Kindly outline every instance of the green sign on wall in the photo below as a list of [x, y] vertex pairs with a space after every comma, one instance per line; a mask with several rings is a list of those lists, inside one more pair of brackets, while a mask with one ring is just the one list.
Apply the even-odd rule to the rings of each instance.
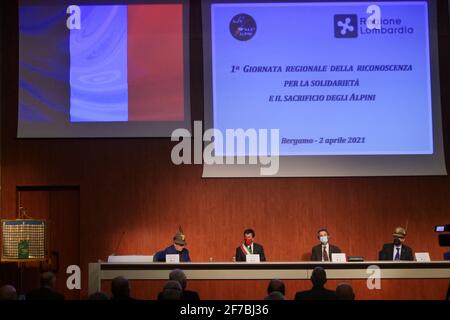
[[29, 241], [27, 240], [20, 240], [18, 244], [18, 258], [21, 259], [29, 259]]

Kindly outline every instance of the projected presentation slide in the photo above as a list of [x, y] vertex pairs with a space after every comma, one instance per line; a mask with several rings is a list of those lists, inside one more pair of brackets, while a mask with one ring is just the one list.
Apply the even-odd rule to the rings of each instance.
[[149, 1], [57, 1], [21, 1], [19, 11], [20, 60], [19, 83], [19, 114], [18, 137], [138, 137], [169, 136], [174, 129], [187, 127], [189, 122], [187, 58], [187, 9], [181, 1], [162, 4]]
[[431, 155], [434, 151], [432, 89], [428, 1], [376, 1], [256, 3], [216, 3], [210, 4], [210, 19], [207, 26], [209, 30], [211, 74], [211, 126], [224, 132], [228, 129], [280, 129], [280, 156], [316, 155]]

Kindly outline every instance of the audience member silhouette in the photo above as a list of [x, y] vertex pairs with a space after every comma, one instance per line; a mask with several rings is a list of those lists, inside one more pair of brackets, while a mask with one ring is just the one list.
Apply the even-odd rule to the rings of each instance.
[[26, 300], [64, 300], [64, 296], [56, 291], [56, 276], [51, 272], [45, 272], [41, 274], [40, 281], [40, 288], [32, 291], [26, 295]]
[[120, 276], [113, 279], [111, 285], [112, 296], [111, 300], [116, 300], [114, 301], [123, 300], [136, 300], [130, 297], [130, 291], [129, 280], [124, 277]]
[[[185, 274], [182, 270], [178, 269], [174, 269], [169, 275], [169, 280], [171, 280], [179, 282], [182, 288], [181, 300], [192, 301], [199, 301], [200, 299], [199, 295], [198, 293], [194, 291], [186, 290], [187, 284], [187, 278]], [[160, 299], [159, 295], [163, 294], [162, 293], [162, 291], [158, 296], [158, 300], [160, 300]]]
[[7, 301], [17, 300], [17, 293], [15, 287], [14, 287], [10, 285], [5, 285], [1, 287], [0, 288], [0, 300], [9, 300]]
[[305, 291], [297, 292], [295, 296], [295, 300], [336, 300], [337, 298], [335, 292], [331, 290], [326, 289], [324, 286], [327, 281], [326, 271], [321, 267], [316, 267], [313, 271], [311, 278], [313, 285], [312, 289]]
[[[279, 279], [272, 279], [269, 283], [267, 290], [267, 294], [268, 294], [265, 299], [266, 300], [284, 300], [285, 298], [285, 286], [284, 282]], [[280, 297], [279, 293], [280, 294], [282, 295]], [[274, 293], [276, 294], [271, 294]]]
[[181, 284], [177, 281], [173, 280], [168, 280], [170, 281], [167, 281], [164, 287], [162, 292], [158, 295], [158, 300], [162, 301], [173, 300], [181, 300], [182, 296], [182, 288]]
[[338, 285], [336, 289], [336, 295], [338, 300], [353, 300], [355, 299], [355, 295], [353, 289], [351, 285], [347, 283], [342, 283]]

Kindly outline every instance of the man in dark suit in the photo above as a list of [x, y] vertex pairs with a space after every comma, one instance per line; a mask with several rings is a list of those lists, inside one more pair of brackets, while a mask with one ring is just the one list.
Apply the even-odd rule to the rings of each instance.
[[266, 259], [263, 246], [258, 244], [254, 242], [255, 233], [253, 229], [246, 229], [244, 232], [244, 241], [242, 245], [236, 249], [235, 259], [240, 262], [244, 261], [245, 263], [246, 259], [246, 255], [251, 254], [259, 254], [260, 258], [260, 261], [266, 261]]
[[317, 237], [321, 243], [318, 245], [313, 247], [311, 255], [311, 261], [322, 261], [326, 262], [331, 261], [332, 255], [334, 253], [341, 253], [341, 250], [336, 246], [330, 244], [329, 241], [330, 237], [329, 233], [327, 229], [324, 228], [317, 231]]
[[[201, 299], [200, 298], [198, 293], [194, 291], [186, 290], [187, 284], [187, 278], [185, 274], [182, 270], [178, 269], [174, 269], [169, 275], [169, 280], [176, 281], [180, 283], [182, 290], [181, 295], [181, 299], [179, 300], [192, 301], [198, 301]], [[160, 292], [158, 296], [158, 300], [163, 300], [162, 293], [164, 292]]]
[[379, 253], [379, 260], [386, 261], [398, 261], [402, 260], [409, 261], [413, 261], [414, 257], [412, 249], [404, 244], [406, 236], [406, 230], [401, 227], [397, 227], [394, 232], [393, 235], [394, 240], [393, 243], [384, 244], [383, 247]]
[[173, 238], [173, 244], [165, 249], [158, 252], [154, 254], [153, 259], [154, 262], [166, 262], [166, 255], [171, 254], [178, 254], [180, 257], [180, 262], [190, 262], [191, 260], [189, 254], [189, 250], [185, 246], [187, 245], [184, 233], [183, 232], [181, 226], [180, 227], [176, 234]]
[[326, 271], [321, 267], [316, 267], [313, 271], [311, 276], [311, 280], [313, 284], [313, 288], [307, 291], [297, 292], [295, 296], [295, 300], [336, 300], [337, 298], [336, 294], [334, 291], [326, 289], [324, 286], [327, 281]]
[[64, 300], [64, 296], [56, 291], [56, 276], [51, 272], [44, 272], [40, 278], [40, 288], [32, 291], [26, 295], [26, 300]]

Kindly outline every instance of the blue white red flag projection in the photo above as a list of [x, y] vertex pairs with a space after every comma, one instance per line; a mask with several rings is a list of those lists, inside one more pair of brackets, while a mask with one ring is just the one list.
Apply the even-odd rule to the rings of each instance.
[[189, 119], [189, 87], [187, 69], [187, 7], [182, 1], [160, 4], [149, 1], [83, 1], [66, 3], [62, 1], [21, 1], [19, 10], [20, 26], [20, 80], [18, 137], [128, 137], [169, 136], [173, 128], [188, 127]]

